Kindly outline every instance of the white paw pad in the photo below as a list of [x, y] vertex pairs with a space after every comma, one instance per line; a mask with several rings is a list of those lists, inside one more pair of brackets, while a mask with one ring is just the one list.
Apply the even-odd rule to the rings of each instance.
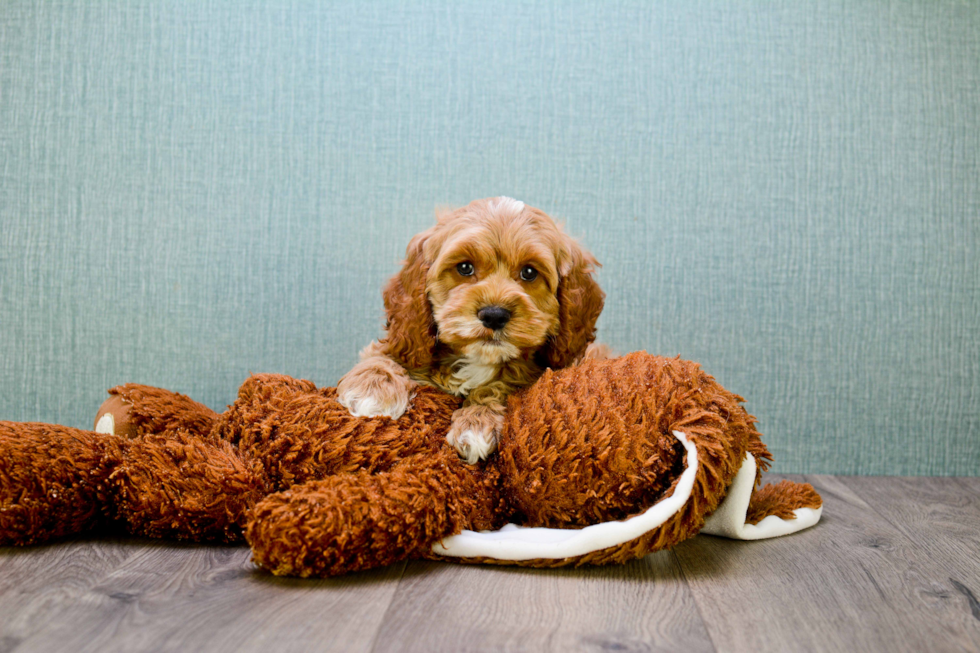
[[480, 460], [485, 460], [496, 448], [496, 439], [491, 432], [482, 432], [469, 429], [460, 433], [447, 435], [447, 441], [452, 445], [467, 464], [474, 464]]

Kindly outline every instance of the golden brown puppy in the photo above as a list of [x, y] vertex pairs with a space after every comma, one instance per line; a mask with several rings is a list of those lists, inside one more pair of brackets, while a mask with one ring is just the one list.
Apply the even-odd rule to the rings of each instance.
[[418, 383], [431, 385], [466, 399], [454, 414], [447, 440], [469, 464], [485, 458], [495, 449], [509, 393], [534, 382], [546, 368], [567, 367], [584, 357], [604, 357], [603, 348], [590, 345], [595, 338], [595, 324], [603, 306], [604, 294], [591, 275], [598, 262], [560, 229], [548, 215], [511, 198], [500, 197], [474, 201], [468, 206], [439, 216], [435, 226], [415, 236], [408, 245], [405, 265], [384, 290], [388, 337], [371, 343], [360, 354], [360, 362], [338, 382], [338, 400], [354, 415], [400, 417], [406, 410]]

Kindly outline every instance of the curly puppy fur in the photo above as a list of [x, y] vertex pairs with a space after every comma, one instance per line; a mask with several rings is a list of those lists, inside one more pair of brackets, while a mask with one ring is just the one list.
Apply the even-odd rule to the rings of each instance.
[[471, 465], [494, 451], [503, 422], [507, 399], [514, 391], [532, 384], [546, 368], [561, 369], [584, 357], [595, 336], [595, 323], [603, 307], [604, 295], [592, 276], [597, 260], [566, 235], [546, 213], [509, 198], [502, 197], [475, 201], [465, 207], [439, 216], [436, 225], [411, 239], [403, 268], [384, 289], [388, 336], [365, 347], [359, 363], [338, 383], [338, 399], [353, 415], [401, 417], [418, 385], [431, 385], [466, 400], [456, 413], [446, 438]]

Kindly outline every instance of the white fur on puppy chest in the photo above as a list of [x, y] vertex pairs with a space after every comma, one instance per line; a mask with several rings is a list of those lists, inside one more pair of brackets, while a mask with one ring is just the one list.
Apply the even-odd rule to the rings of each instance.
[[459, 380], [459, 384], [454, 393], [459, 396], [466, 396], [474, 389], [490, 382], [499, 373], [499, 368], [494, 365], [488, 365], [481, 362], [474, 356], [466, 356], [457, 361], [453, 368], [453, 377]]

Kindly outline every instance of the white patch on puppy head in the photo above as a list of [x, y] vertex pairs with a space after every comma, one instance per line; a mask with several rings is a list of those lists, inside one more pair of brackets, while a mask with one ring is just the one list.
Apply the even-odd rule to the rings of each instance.
[[514, 213], [519, 213], [524, 210], [525, 204], [522, 202], [506, 196], [500, 196], [490, 202], [489, 207], [493, 212], [504, 211]]

